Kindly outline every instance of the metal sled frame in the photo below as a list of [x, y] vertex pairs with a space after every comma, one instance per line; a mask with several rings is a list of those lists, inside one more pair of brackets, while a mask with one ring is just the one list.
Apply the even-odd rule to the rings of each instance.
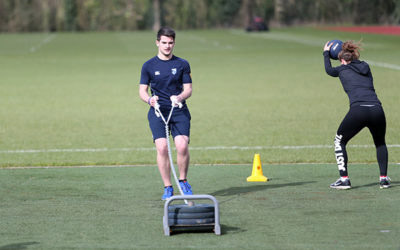
[[209, 227], [214, 226], [214, 231], [216, 235], [221, 235], [221, 231], [219, 213], [219, 206], [218, 202], [215, 197], [206, 194], [203, 194], [199, 195], [179, 195], [173, 196], [166, 201], [164, 206], [163, 227], [165, 236], [170, 236], [171, 230], [171, 228], [168, 222], [168, 208], [170, 203], [175, 200], [205, 200], [203, 199], [211, 200], [214, 204], [214, 214], [215, 218], [213, 224], [200, 224], [184, 226], [173, 226], [172, 224], [172, 227], [181, 227], [179, 228], [190, 227], [192, 228], [197, 227]]

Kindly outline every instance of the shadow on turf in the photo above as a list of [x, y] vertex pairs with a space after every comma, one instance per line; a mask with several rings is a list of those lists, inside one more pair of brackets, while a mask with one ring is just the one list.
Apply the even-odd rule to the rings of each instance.
[[23, 250], [28, 248], [28, 246], [36, 244], [39, 244], [39, 242], [25, 242], [21, 243], [18, 243], [12, 244], [1, 246], [0, 245], [0, 250]]
[[248, 230], [241, 229], [241, 228], [229, 226], [221, 224], [221, 233], [222, 235], [230, 233], [238, 233], [247, 231]]
[[248, 193], [269, 189], [279, 188], [293, 186], [298, 186], [308, 184], [315, 183], [315, 181], [308, 181], [306, 182], [295, 182], [291, 183], [275, 184], [267, 184], [247, 186], [237, 187], [231, 187], [229, 188], [216, 191], [210, 195], [217, 196], [229, 196], [241, 194]]
[[[195, 229], [186, 229], [174, 230], [172, 233], [172, 235], [176, 235], [186, 233], [214, 233], [213, 230], [213, 228], [207, 228], [205, 229], [199, 228]], [[224, 235], [230, 233], [236, 233], [245, 232], [246, 230], [241, 229], [241, 228], [229, 226], [221, 224], [220, 223], [221, 229], [221, 235]], [[1, 248], [0, 250], [2, 250]]]
[[[374, 186], [379, 187], [379, 183], [375, 182], [367, 184], [358, 186], [352, 186], [351, 190], [352, 189], [356, 189], [366, 187], [370, 187]], [[397, 188], [399, 186], [400, 182], [396, 181], [397, 182], [394, 182], [392, 180], [390, 188]]]

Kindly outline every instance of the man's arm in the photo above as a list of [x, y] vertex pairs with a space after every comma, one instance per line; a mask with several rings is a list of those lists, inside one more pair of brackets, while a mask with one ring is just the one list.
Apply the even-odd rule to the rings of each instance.
[[151, 97], [148, 92], [148, 88], [149, 86], [145, 84], [139, 84], [139, 95], [142, 100], [152, 106], [154, 106], [155, 102], [158, 100], [158, 96], [155, 96]]
[[[189, 98], [192, 94], [192, 83], [184, 83], [183, 86], [183, 91], [177, 96], [176, 97], [178, 102], [181, 102]], [[173, 97], [172, 95], [171, 98]]]

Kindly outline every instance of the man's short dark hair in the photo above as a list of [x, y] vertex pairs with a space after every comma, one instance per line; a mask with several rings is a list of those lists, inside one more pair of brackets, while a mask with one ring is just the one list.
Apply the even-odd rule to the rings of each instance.
[[157, 40], [160, 41], [162, 35], [163, 36], [172, 37], [174, 41], [175, 39], [175, 32], [172, 28], [168, 27], [164, 27], [160, 28], [160, 29], [157, 34]]

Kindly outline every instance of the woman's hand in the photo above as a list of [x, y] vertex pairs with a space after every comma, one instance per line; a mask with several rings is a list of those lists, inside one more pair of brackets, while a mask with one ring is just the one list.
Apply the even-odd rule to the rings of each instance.
[[324, 47], [324, 51], [329, 51], [332, 45], [332, 43], [329, 44], [329, 40], [328, 43], [327, 41]]

